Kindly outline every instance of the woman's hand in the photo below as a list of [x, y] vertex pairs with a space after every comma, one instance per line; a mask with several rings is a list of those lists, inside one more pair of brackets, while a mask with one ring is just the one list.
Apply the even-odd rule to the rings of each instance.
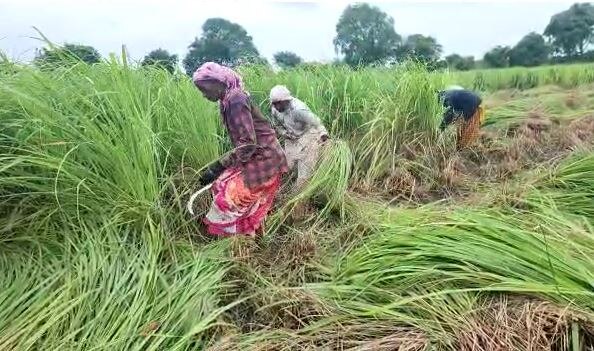
[[225, 171], [225, 167], [222, 165], [220, 161], [217, 161], [212, 164], [204, 171], [203, 171], [200, 175], [199, 181], [201, 185], [207, 185], [213, 182]]

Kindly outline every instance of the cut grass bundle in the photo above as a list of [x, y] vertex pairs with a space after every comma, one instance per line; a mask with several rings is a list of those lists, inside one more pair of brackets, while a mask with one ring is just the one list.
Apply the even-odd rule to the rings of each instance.
[[428, 212], [415, 218], [405, 211], [396, 211], [393, 218], [370, 217], [370, 225], [375, 230], [362, 245], [343, 255], [335, 262], [330, 259], [324, 269], [326, 282], [307, 285], [329, 304], [334, 303], [339, 315], [343, 315], [346, 320], [389, 320], [400, 325], [417, 327], [435, 338], [435, 342], [454, 345], [454, 329], [461, 325], [464, 316], [472, 310], [476, 297], [500, 293], [534, 296], [561, 304], [592, 317], [594, 312], [594, 290], [592, 284], [594, 280], [594, 234], [590, 228], [548, 207], [541, 207], [538, 212], [521, 211], [511, 214], [493, 210], [484, 211], [459, 209], [453, 212]]
[[560, 211], [568, 212], [585, 218], [594, 224], [594, 153], [576, 152], [558, 165], [550, 174], [546, 174], [539, 179], [536, 184], [536, 189], [528, 195], [526, 201], [527, 205], [536, 207], [546, 205], [555, 208]]
[[[183, 350], [202, 347], [215, 334], [219, 316], [226, 310], [219, 303], [228, 284], [222, 281], [230, 265], [223, 260], [225, 245], [213, 245], [201, 248], [193, 248], [184, 243], [168, 243], [163, 240], [166, 236], [158, 227], [150, 226], [140, 235], [110, 223], [102, 225], [80, 224], [77, 230], [63, 235], [74, 239], [54, 252], [28, 252], [17, 244], [10, 251], [5, 245], [0, 256], [1, 283], [0, 302], [0, 349], [34, 350], [104, 349], [121, 350]], [[135, 243], [128, 240], [144, 236], [147, 240]]]

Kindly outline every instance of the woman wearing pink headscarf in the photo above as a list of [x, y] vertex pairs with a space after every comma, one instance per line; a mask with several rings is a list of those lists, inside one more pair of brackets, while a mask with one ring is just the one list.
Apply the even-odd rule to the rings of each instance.
[[254, 236], [271, 207], [275, 196], [279, 188], [281, 175], [287, 172], [288, 168], [285, 156], [274, 131], [258, 109], [251, 101], [249, 96], [243, 89], [241, 78], [231, 69], [209, 61], [198, 68], [193, 76], [193, 82], [207, 99], [220, 104], [220, 111], [224, 125], [229, 135], [234, 148], [231, 152], [210, 166], [201, 176], [201, 183], [205, 185], [215, 181], [212, 188], [214, 201], [204, 221], [210, 234], [225, 236], [239, 234]]

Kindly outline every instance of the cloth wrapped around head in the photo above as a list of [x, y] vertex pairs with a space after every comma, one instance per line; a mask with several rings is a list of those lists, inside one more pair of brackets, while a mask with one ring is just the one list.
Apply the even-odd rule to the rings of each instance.
[[271, 89], [270, 94], [270, 100], [272, 103], [282, 101], [288, 101], [292, 99], [291, 93], [286, 86], [282, 85], [276, 85]]
[[213, 62], [206, 62], [199, 67], [193, 74], [193, 83], [198, 87], [201, 81], [207, 81], [211, 80], [218, 81], [225, 84], [226, 88], [225, 92], [225, 96], [221, 102], [224, 104], [226, 99], [229, 95], [229, 93], [235, 90], [240, 90], [245, 93], [241, 77], [233, 70], [229, 68]]
[[446, 90], [463, 90], [465, 89], [461, 86], [457, 85], [451, 85], [447, 87]]

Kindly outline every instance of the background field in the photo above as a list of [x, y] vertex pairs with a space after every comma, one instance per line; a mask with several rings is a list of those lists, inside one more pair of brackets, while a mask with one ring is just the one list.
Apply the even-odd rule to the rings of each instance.
[[[326, 122], [333, 139], [310, 186], [298, 197], [280, 199], [267, 223], [267, 235], [256, 241], [241, 239], [214, 241], [201, 234], [199, 223], [184, 210], [188, 195], [195, 189], [196, 172], [229, 147], [219, 121], [217, 106], [203, 99], [185, 76], [172, 76], [164, 70], [132, 67], [115, 57], [109, 62], [45, 71], [4, 61], [0, 70], [0, 287], [0, 350], [191, 350], [289, 350], [312, 349], [393, 350], [581, 350], [594, 348], [594, 154], [591, 149], [594, 135], [594, 65], [576, 65], [431, 74], [419, 65], [409, 64], [390, 70], [311, 66], [276, 73], [255, 66], [241, 70], [248, 89], [265, 111], [268, 91], [275, 84], [284, 83]], [[455, 152], [453, 132], [437, 133], [441, 110], [434, 92], [450, 84], [459, 84], [482, 91], [488, 116], [479, 143], [471, 150]], [[308, 199], [306, 218], [294, 222], [289, 215], [295, 205]], [[207, 195], [198, 204], [200, 215], [208, 208]]]

